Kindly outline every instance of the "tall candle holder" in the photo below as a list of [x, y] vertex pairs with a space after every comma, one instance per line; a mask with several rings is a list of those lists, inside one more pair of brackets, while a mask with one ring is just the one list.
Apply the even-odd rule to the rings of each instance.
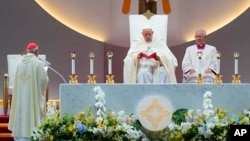
[[238, 73], [238, 66], [239, 52], [235, 51], [237, 52], [234, 52], [235, 67], [235, 75], [234, 73], [232, 83], [238, 84], [241, 83], [240, 79], [240, 75]]
[[69, 83], [72, 84], [78, 84], [77, 75], [73, 74], [69, 76], [70, 78], [70, 79]]
[[109, 74], [107, 75], [106, 76], [106, 83], [110, 84], [114, 84], [114, 78], [113, 80], [114, 76], [115, 75]]
[[75, 63], [76, 53], [74, 52], [71, 53], [72, 65], [72, 74], [68, 77], [70, 77], [69, 83], [73, 84], [77, 84], [77, 82], [78, 84], [77, 75], [75, 75]]
[[106, 75], [106, 83], [113, 84], [114, 82], [114, 78], [113, 80], [114, 76], [113, 74], [112, 76], [112, 62], [113, 52], [112, 51], [108, 51], [107, 53], [108, 61], [108, 75]]
[[89, 76], [88, 74], [88, 84], [96, 84], [95, 76], [96, 77], [94, 74], [90, 74]]
[[198, 75], [196, 81], [196, 83], [204, 83], [203, 76], [202, 78], [201, 71], [201, 64], [202, 52], [198, 51], [200, 52], [197, 52], [198, 60], [199, 61], [198, 64], [199, 65], [198, 68]]
[[201, 74], [198, 74], [196, 81], [196, 83], [200, 83], [198, 84], [204, 83], [204, 82], [203, 78]]
[[96, 76], [94, 74], [94, 59], [95, 55], [94, 52], [90, 52], [89, 54], [90, 62], [90, 75], [88, 75], [88, 83], [91, 84], [96, 84], [96, 79], [95, 81]]
[[217, 73], [214, 80], [214, 83], [219, 84], [223, 83], [222, 82], [222, 78], [221, 80], [222, 75], [220, 75], [220, 59], [221, 55], [220, 52], [217, 52], [216, 56], [217, 58]]
[[240, 84], [241, 83], [240, 79], [240, 75], [238, 74], [234, 74], [233, 77], [232, 83], [236, 84]]
[[219, 74], [216, 74], [214, 81], [215, 84], [222, 84], [223, 83], [221, 77], [223, 76]]

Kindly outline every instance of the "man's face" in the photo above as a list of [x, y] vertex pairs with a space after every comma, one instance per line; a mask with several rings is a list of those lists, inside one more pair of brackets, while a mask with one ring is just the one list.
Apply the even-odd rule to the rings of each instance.
[[151, 42], [152, 41], [153, 33], [152, 29], [144, 29], [142, 33], [143, 36], [146, 42]]
[[196, 32], [195, 35], [196, 44], [200, 45], [205, 44], [206, 36], [204, 36], [202, 32]]

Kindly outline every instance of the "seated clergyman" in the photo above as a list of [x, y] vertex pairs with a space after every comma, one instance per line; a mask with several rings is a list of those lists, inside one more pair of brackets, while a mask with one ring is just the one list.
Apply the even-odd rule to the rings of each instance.
[[[218, 69], [217, 59], [216, 57], [217, 51], [215, 47], [210, 45], [206, 44], [206, 34], [205, 30], [201, 29], [195, 32], [195, 36], [196, 44], [188, 47], [186, 50], [182, 63], [183, 79], [183, 83], [195, 83], [197, 78], [198, 74], [201, 74], [203, 78], [205, 83], [213, 83], [214, 81], [215, 76], [219, 68]], [[201, 59], [198, 58], [197, 53], [201, 53]]]
[[124, 60], [124, 83], [176, 83], [175, 69], [178, 65], [176, 57], [173, 54], [168, 47], [167, 47], [165, 42], [161, 38], [153, 37], [153, 33], [154, 33], [153, 29], [149, 26], [145, 26], [142, 30], [142, 37], [138, 38], [133, 41], [125, 59]]

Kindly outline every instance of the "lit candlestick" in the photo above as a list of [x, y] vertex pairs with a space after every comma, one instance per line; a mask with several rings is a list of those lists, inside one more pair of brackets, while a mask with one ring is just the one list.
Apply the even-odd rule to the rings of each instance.
[[220, 52], [217, 52], [217, 74], [220, 74], [220, 59], [221, 55]]
[[234, 52], [234, 56], [235, 64], [235, 74], [238, 74], [238, 63], [239, 53], [238, 52]]
[[113, 52], [109, 51], [108, 53], [107, 51], [108, 63], [108, 74], [112, 74], [112, 60]]
[[75, 74], [75, 59], [76, 55], [75, 52], [73, 52], [71, 53], [72, 63], [72, 74]]
[[95, 55], [94, 52], [92, 52], [89, 54], [90, 60], [90, 74], [93, 74], [94, 70], [94, 59]]
[[197, 52], [198, 60], [199, 61], [198, 64], [198, 74], [201, 74], [201, 64], [202, 52]]

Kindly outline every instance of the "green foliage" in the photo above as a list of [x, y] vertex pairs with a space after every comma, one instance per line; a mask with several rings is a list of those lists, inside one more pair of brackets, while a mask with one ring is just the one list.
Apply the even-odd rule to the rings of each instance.
[[175, 111], [172, 116], [172, 121], [176, 123], [178, 125], [182, 124], [181, 123], [186, 121], [185, 118], [185, 114], [187, 113], [188, 109], [179, 109]]

